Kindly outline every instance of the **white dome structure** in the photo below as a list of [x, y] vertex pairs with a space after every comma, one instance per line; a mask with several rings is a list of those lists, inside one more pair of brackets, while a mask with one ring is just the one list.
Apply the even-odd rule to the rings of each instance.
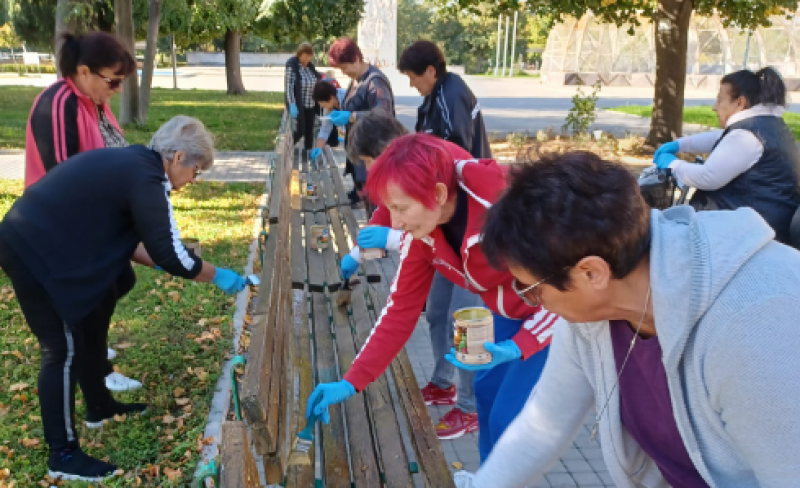
[[[646, 18], [640, 18], [641, 26], [634, 26], [634, 36], [628, 34], [629, 26], [618, 27], [614, 24], [604, 23], [590, 13], [579, 19], [566, 17], [551, 29], [543, 56], [542, 77], [545, 82], [556, 84], [592, 84], [599, 80], [603, 85], [631, 86], [652, 85], [655, 80], [656, 62], [654, 25]], [[693, 15], [690, 25], [687, 58], [687, 86], [716, 89], [722, 76], [745, 67], [745, 56], [747, 52], [747, 68], [755, 70], [769, 65], [779, 70], [786, 80], [788, 89], [800, 88], [800, 18], [771, 17], [772, 25], [753, 30], [748, 51], [748, 31], [732, 27], [726, 28], [718, 16], [708, 17]]]

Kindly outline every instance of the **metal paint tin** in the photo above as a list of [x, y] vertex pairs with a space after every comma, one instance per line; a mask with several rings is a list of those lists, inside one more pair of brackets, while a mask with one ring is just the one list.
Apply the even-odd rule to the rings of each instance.
[[327, 248], [330, 242], [329, 230], [327, 226], [319, 225], [315, 225], [310, 227], [310, 244], [312, 249], [318, 250], [322, 250]]
[[494, 342], [493, 316], [489, 309], [481, 307], [470, 307], [457, 310], [453, 314], [454, 338], [454, 345], [457, 360], [465, 364], [486, 364], [492, 361], [492, 355], [486, 351], [484, 346], [485, 342]]
[[314, 200], [317, 198], [317, 188], [315, 184], [313, 183], [307, 183], [305, 192], [307, 198]]

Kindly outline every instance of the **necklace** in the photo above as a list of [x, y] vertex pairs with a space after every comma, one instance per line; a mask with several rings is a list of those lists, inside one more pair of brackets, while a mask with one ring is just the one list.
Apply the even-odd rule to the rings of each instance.
[[607, 398], [603, 407], [597, 415], [591, 430], [591, 441], [594, 441], [598, 432], [599, 427], [599, 423], [618, 385], [622, 374], [634, 347], [646, 314], [648, 304], [649, 304], [651, 292], [651, 286], [648, 286], [648, 289], [645, 302], [639, 322], [632, 340], [630, 344], [624, 360], [620, 368], [616, 381]]

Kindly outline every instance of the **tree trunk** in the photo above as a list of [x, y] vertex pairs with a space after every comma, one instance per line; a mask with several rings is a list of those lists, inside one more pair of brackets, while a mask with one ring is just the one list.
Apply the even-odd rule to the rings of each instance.
[[177, 71], [176, 50], [175, 37], [174, 32], [171, 38], [171, 62], [173, 74], [173, 89], [177, 91]]
[[246, 93], [243, 83], [240, 64], [240, 33], [237, 31], [227, 30], [225, 36], [225, 62], [226, 68], [227, 90], [228, 94], [238, 95]]
[[155, 60], [157, 50], [161, 5], [161, 0], [150, 0], [149, 5], [149, 10], [145, 57], [142, 73], [142, 78], [139, 90], [139, 118], [141, 123], [145, 123], [147, 119]]
[[651, 129], [646, 142], [655, 148], [662, 143], [673, 140], [682, 134], [684, 96], [686, 76], [688, 34], [693, 6], [692, 0], [660, 0], [655, 20], [656, 30], [656, 76], [653, 112], [651, 122]]
[[[123, 84], [123, 91], [120, 97], [120, 110], [118, 119], [120, 124], [127, 124], [138, 123], [139, 109], [138, 76], [136, 69], [132, 74], [127, 78]], [[115, 0], [115, 18], [117, 35], [128, 50], [135, 59], [133, 18], [132, 0]]]
[[[55, 46], [54, 44], [55, 59], [58, 59], [62, 43], [59, 38], [60, 35], [65, 32], [74, 32], [74, 22], [68, 22], [70, 2], [70, 0], [57, 0], [56, 8], [55, 29]], [[60, 77], [61, 75], [60, 70], [56, 73]], [[58, 63], [55, 64], [58, 70]]]

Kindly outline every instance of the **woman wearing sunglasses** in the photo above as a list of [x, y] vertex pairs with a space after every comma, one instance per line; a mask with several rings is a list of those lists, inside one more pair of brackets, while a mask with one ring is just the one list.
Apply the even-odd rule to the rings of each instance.
[[[486, 459], [494, 444], [508, 425], [521, 410], [541, 374], [548, 354], [552, 326], [561, 318], [515, 294], [514, 277], [508, 272], [490, 268], [482, 250], [480, 230], [487, 210], [505, 188], [505, 175], [494, 160], [454, 160], [448, 147], [451, 143], [426, 134], [411, 134], [394, 140], [369, 168], [367, 191], [380, 205], [371, 222], [390, 221], [392, 228], [404, 231], [399, 248], [400, 261], [387, 304], [376, 323], [368, 340], [342, 381], [318, 385], [308, 401], [307, 414], [312, 410], [326, 422], [329, 418], [327, 407], [345, 400], [364, 388], [382, 374], [412, 334], [429, 293], [435, 271], [439, 271], [448, 280], [479, 295], [487, 308], [493, 312], [495, 344], [487, 344], [487, 350], [493, 354], [491, 363], [475, 367], [459, 363], [451, 354], [448, 359], [461, 368], [477, 370], [474, 384], [479, 426], [479, 448], [482, 461]], [[366, 240], [365, 232], [372, 226], [359, 235], [360, 244]]]
[[[108, 104], [113, 95], [121, 91], [121, 83], [137, 68], [134, 59], [116, 36], [103, 32], [95, 32], [82, 36], [66, 34], [61, 35], [62, 45], [57, 61], [62, 78], [45, 89], [35, 100], [28, 121], [26, 133], [26, 163], [25, 184], [26, 188], [35, 183], [58, 164], [78, 153], [94, 149], [110, 147], [124, 147], [128, 145]], [[114, 371], [110, 360], [116, 356], [115, 351], [108, 349], [109, 360], [106, 364], [106, 386], [113, 391], [125, 391], [141, 387], [141, 383]], [[115, 284], [119, 298], [128, 293], [135, 285], [135, 274], [129, 265], [122, 273]], [[113, 311], [109, 309], [108, 318], [109, 323]]]

